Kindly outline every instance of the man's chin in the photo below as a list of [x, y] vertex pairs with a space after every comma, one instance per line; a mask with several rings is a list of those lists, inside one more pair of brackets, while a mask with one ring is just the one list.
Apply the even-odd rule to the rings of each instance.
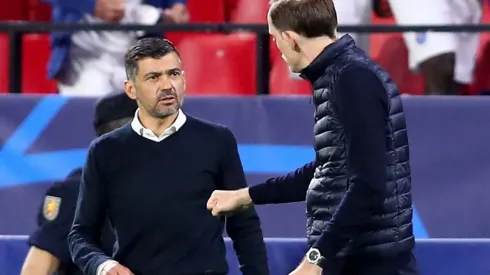
[[155, 117], [163, 119], [164, 118], [166, 118], [175, 114], [179, 112], [180, 107], [178, 104], [174, 106], [167, 106], [164, 108], [159, 108], [154, 112], [155, 116]]
[[297, 68], [289, 66], [291, 72], [295, 74], [300, 74], [302, 70], [299, 68]]

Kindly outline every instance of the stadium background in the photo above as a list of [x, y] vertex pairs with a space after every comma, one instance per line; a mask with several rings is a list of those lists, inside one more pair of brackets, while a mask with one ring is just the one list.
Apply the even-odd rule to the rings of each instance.
[[[490, 273], [490, 243], [483, 238], [490, 238], [490, 203], [486, 200], [490, 191], [490, 148], [488, 144], [490, 135], [490, 97], [441, 97], [409, 96], [422, 94], [423, 82], [421, 78], [408, 72], [405, 47], [400, 34], [371, 34], [371, 55], [390, 71], [403, 93], [409, 131], [413, 177], [415, 235], [419, 241], [417, 254], [425, 275], [481, 275]], [[255, 34], [251, 33], [238, 32], [231, 34], [169, 33], [169, 38], [175, 41], [182, 54], [189, 78], [189, 91], [184, 108], [186, 112], [230, 127], [237, 137], [240, 153], [249, 183], [255, 184], [269, 177], [286, 173], [310, 161], [314, 156], [311, 146], [314, 107], [309, 99], [310, 87], [305, 81], [290, 79], [289, 71], [272, 44], [270, 51], [270, 96], [256, 96]], [[53, 181], [63, 179], [69, 171], [83, 164], [87, 146], [95, 136], [91, 127], [94, 98], [66, 98], [55, 95], [55, 83], [46, 79], [46, 65], [49, 55], [49, 34], [28, 34], [23, 37], [22, 58], [22, 94], [9, 94], [8, 85], [8, 36], [0, 33], [0, 93], [7, 93], [0, 97], [0, 236], [0, 275], [17, 275], [26, 251], [25, 235], [31, 233], [35, 225], [35, 216], [46, 189]], [[285, 274], [301, 259], [305, 248], [303, 242], [305, 223], [303, 203], [258, 207], [266, 237], [283, 239], [267, 239], [273, 274]], [[233, 12], [208, 8], [215, 0], [210, 0], [205, 7], [191, 0], [188, 5], [194, 22], [220, 22], [226, 20], [237, 23], [263, 23], [265, 15], [240, 7], [233, 7]], [[49, 7], [32, 0], [9, 2], [0, 0], [0, 19], [40, 21], [49, 20]], [[483, 33], [475, 79], [470, 94], [477, 94], [488, 89], [488, 69], [487, 46], [490, 36]], [[393, 24], [393, 20], [373, 19], [375, 24]], [[485, 5], [484, 23], [490, 21], [489, 6]], [[231, 271], [236, 270], [236, 260], [230, 255]]]

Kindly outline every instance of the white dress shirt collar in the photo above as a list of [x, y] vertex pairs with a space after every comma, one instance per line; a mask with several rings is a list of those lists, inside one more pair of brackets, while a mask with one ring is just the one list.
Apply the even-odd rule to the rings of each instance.
[[144, 127], [141, 123], [138, 116], [139, 112], [139, 108], [135, 114], [134, 118], [131, 123], [132, 128], [138, 135], [156, 142], [160, 142], [179, 130], [185, 123], [187, 119], [186, 115], [185, 115], [181, 109], [179, 109], [178, 115], [176, 119], [172, 125], [166, 129], [161, 136], [155, 135], [152, 130]]

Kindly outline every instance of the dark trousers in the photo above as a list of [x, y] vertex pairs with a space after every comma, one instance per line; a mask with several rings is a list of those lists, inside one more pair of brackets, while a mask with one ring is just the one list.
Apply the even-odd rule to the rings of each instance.
[[347, 257], [343, 260], [343, 264], [339, 266], [334, 270], [325, 270], [323, 274], [326, 275], [420, 275], [415, 258], [412, 252], [406, 252], [393, 257], [381, 258], [349, 257]]

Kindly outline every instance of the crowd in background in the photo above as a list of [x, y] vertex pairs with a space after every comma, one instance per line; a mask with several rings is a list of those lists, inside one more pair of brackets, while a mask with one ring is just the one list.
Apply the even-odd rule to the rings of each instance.
[[[181, 53], [188, 80], [188, 89], [189, 94], [251, 95], [256, 94], [255, 34], [246, 32], [213, 33], [169, 32], [165, 33], [80, 31], [75, 33], [56, 33], [41, 35], [28, 35], [24, 38], [23, 63], [29, 65], [24, 67], [22, 88], [25, 93], [60, 93], [65, 95], [86, 96], [98, 96], [122, 89], [122, 84], [126, 78], [123, 61], [126, 49], [138, 39], [147, 36], [163, 35], [174, 43]], [[487, 37], [478, 33], [441, 33], [431, 32], [421, 33], [410, 32], [402, 34], [362, 34], [350, 33], [361, 47], [370, 53], [373, 58], [389, 71], [402, 93], [415, 94], [457, 95], [480, 94], [490, 87], [485, 77], [490, 51], [485, 50]], [[31, 0], [8, 1], [0, 0], [0, 6], [9, 6], [9, 10], [0, 12], [0, 20], [48, 21], [70, 23], [112, 23], [153, 25], [163, 23], [266, 23], [269, 0], [104, 0], [96, 0], [94, 7], [89, 1]], [[339, 25], [397, 24], [402, 25], [472, 25], [484, 22], [488, 11], [487, 3], [480, 0], [412, 0], [335, 0]], [[307, 95], [312, 91], [307, 82], [290, 73], [271, 41], [270, 54], [270, 93], [274, 95]], [[9, 92], [6, 79], [8, 67], [7, 58], [0, 58], [0, 72], [0, 92]], [[0, 36], [0, 55], [7, 56], [7, 35]], [[218, 70], [223, 76], [210, 84], [207, 80]]]

